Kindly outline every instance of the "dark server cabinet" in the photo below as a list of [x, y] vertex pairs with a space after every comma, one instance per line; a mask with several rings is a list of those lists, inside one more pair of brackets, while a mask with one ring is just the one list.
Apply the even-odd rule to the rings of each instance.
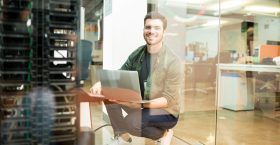
[[79, 24], [80, 0], [0, 0], [0, 131], [0, 145], [30, 145], [43, 144], [41, 145], [51, 144], [55, 145], [60, 144], [77, 144], [77, 138], [78, 134], [76, 96], [72, 90], [77, 86], [76, 82], [77, 74], [77, 48], [79, 40]]

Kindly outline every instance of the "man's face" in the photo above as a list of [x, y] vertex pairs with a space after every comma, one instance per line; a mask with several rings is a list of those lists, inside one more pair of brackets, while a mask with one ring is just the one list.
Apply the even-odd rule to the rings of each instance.
[[155, 45], [161, 43], [162, 43], [163, 35], [164, 34], [163, 23], [160, 19], [146, 19], [144, 29], [143, 35], [145, 40], [148, 45]]

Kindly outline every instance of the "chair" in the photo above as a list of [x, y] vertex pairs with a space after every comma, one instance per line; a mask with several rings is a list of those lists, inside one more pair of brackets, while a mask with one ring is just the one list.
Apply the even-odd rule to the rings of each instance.
[[[185, 69], [186, 76], [189, 76], [192, 83], [192, 85], [190, 89], [186, 89], [185, 91], [194, 91], [196, 96], [196, 92], [199, 92], [207, 95], [209, 90], [214, 90], [214, 88], [216, 87], [212, 86], [215, 82], [216, 78], [216, 68], [215, 64], [207, 62], [203, 63], [201, 62], [197, 62], [199, 63], [187, 64], [186, 65], [186, 71]], [[199, 82], [200, 83], [210, 83], [211, 87], [206, 87], [204, 88], [198, 87]], [[188, 83], [187, 81], [186, 83]]]
[[[280, 80], [279, 73], [273, 72], [268, 73], [266, 72], [257, 72], [255, 76], [255, 88], [254, 88], [256, 100], [255, 103], [255, 109], [261, 112], [261, 114], [270, 118], [274, 118], [278, 115], [275, 113], [277, 106], [277, 104], [280, 104], [279, 97]], [[264, 58], [261, 63], [261, 64], [268, 65], [276, 65], [272, 60], [272, 58]], [[278, 97], [278, 101], [277, 99]]]
[[77, 83], [80, 84], [80, 81], [86, 80], [88, 78], [89, 66], [89, 65], [91, 62], [92, 56], [91, 58], [92, 48], [92, 42], [91, 42], [87, 40], [81, 40], [79, 45], [77, 55], [78, 53], [78, 59], [77, 57], [78, 63], [78, 70], [79, 70], [77, 78]]

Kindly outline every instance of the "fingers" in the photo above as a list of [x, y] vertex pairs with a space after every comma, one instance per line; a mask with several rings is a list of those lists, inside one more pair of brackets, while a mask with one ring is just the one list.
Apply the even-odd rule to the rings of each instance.
[[95, 83], [90, 89], [90, 93], [95, 94], [96, 94], [100, 95], [101, 93], [101, 83], [99, 82]]
[[96, 94], [100, 95], [101, 93], [101, 88], [92, 87], [91, 89], [90, 87], [90, 93], [95, 94]]

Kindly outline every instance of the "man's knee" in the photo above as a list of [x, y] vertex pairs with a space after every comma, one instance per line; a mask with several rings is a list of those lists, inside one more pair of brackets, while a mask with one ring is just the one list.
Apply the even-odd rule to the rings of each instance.
[[126, 123], [127, 129], [129, 133], [136, 136], [140, 136], [141, 135], [142, 125], [141, 121], [141, 117], [138, 116], [140, 115], [137, 115], [133, 113], [134, 114], [130, 114], [125, 117], [125, 122], [123, 123]]

